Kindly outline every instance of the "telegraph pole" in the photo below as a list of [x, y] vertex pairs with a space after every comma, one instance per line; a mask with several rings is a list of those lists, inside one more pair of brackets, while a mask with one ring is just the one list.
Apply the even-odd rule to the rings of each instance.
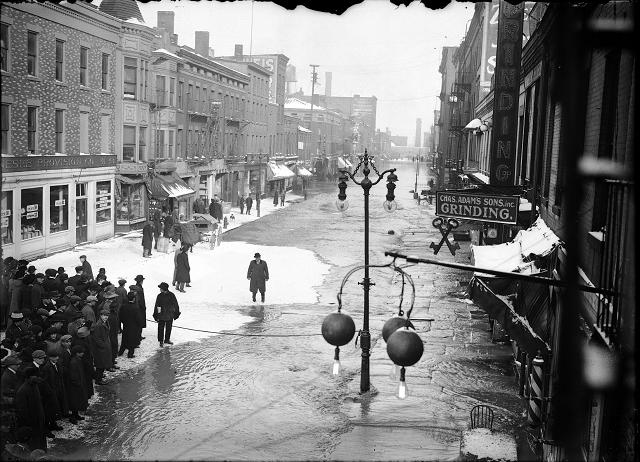
[[[312, 66], [312, 88], [311, 103], [310, 116], [311, 114], [309, 128], [312, 132], [312, 136], [314, 135], [313, 128], [313, 108], [315, 92], [315, 85], [317, 81], [317, 75], [316, 68], [320, 66], [318, 65], [310, 65], [311, 68]], [[318, 150], [316, 145], [316, 151], [318, 154]]]

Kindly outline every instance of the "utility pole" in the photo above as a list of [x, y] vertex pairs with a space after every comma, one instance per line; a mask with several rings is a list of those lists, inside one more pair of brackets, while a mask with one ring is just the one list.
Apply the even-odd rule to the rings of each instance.
[[[311, 101], [310, 118], [309, 129], [311, 130], [312, 136], [312, 138], [314, 134], [313, 127], [313, 110], [315, 91], [315, 85], [317, 81], [317, 75], [316, 68], [320, 66], [318, 65], [310, 65], [311, 68], [312, 66], [312, 90]], [[315, 144], [317, 143], [313, 143], [313, 137], [312, 139], [312, 143]], [[318, 152], [317, 148], [317, 144], [316, 149]]]

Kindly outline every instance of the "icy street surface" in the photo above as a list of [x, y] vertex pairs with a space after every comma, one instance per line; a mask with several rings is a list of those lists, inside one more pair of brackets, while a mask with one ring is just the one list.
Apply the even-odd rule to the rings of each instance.
[[[319, 183], [306, 202], [288, 193], [288, 206], [274, 208], [269, 198], [261, 202], [262, 219], [238, 215], [225, 234], [221, 245], [212, 250], [205, 243], [196, 245], [190, 257], [192, 284], [185, 294], [177, 293], [182, 313], [172, 332], [173, 345], [159, 349], [155, 323], [148, 322], [141, 348], [133, 359], [119, 358], [120, 370], [108, 376], [90, 406], [87, 419], [76, 427], [64, 422], [65, 430], [52, 443], [51, 456], [77, 460], [193, 460], [241, 459], [245, 460], [372, 459], [453, 460], [459, 455], [461, 431], [467, 428], [471, 406], [481, 403], [491, 404], [497, 412], [494, 428], [511, 434], [519, 418], [520, 405], [509, 361], [510, 347], [490, 343], [486, 320], [464, 296], [464, 283], [471, 275], [438, 267], [414, 266], [407, 269], [416, 282], [415, 318], [435, 318], [431, 331], [419, 319], [414, 323], [426, 346], [421, 362], [407, 370], [408, 399], [395, 399], [397, 384], [381, 333], [382, 324], [398, 310], [400, 286], [388, 270], [372, 269], [371, 312], [371, 396], [359, 396], [360, 350], [352, 343], [340, 349], [343, 368], [339, 377], [330, 375], [334, 349], [319, 336], [323, 317], [336, 310], [336, 294], [344, 274], [363, 261], [362, 189], [350, 182], [347, 191], [351, 206], [344, 214], [335, 210], [336, 184]], [[414, 187], [415, 164], [397, 162], [399, 180], [396, 191], [398, 210], [390, 215], [381, 208], [386, 191], [384, 180], [371, 190], [371, 264], [388, 262], [383, 251], [396, 250], [419, 256], [433, 255], [427, 245], [441, 236], [431, 225], [433, 206], [417, 205], [408, 191]], [[173, 252], [143, 259], [139, 233], [134, 233], [52, 256], [33, 263], [39, 268], [56, 267], [74, 268], [80, 254], [86, 254], [95, 271], [104, 266], [111, 281], [124, 277], [132, 284], [135, 274], [143, 274], [149, 316], [161, 281], [172, 282]], [[265, 304], [252, 303], [246, 277], [247, 265], [257, 250], [268, 263], [270, 273]], [[345, 289], [343, 311], [353, 316], [358, 330], [362, 324], [362, 273], [354, 274]], [[468, 263], [468, 243], [461, 243], [462, 249], [454, 258], [443, 249], [437, 258]], [[426, 188], [427, 178], [423, 167], [417, 189]]]

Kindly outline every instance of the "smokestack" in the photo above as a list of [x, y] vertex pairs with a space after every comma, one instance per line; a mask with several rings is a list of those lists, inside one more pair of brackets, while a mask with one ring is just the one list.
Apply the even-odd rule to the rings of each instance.
[[332, 72], [325, 72], [325, 96], [329, 97], [331, 96], [332, 86]]
[[157, 16], [157, 28], [168, 30], [167, 31], [170, 36], [174, 34], [174, 21], [175, 13], [172, 11], [158, 11]]
[[234, 57], [237, 58], [242, 58], [243, 54], [243, 45], [241, 44], [235, 44], [235, 48]]
[[209, 54], [209, 31], [195, 31], [195, 49], [196, 53], [207, 58]]

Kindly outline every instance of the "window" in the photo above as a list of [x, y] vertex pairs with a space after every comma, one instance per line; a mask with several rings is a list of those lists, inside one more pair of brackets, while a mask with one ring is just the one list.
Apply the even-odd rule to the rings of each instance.
[[3, 71], [9, 71], [9, 25], [4, 23], [0, 23], [0, 69]]
[[89, 147], [89, 112], [80, 112], [80, 154], [90, 154]]
[[96, 184], [96, 222], [100, 223], [112, 220], [111, 219], [112, 200], [111, 191], [111, 181], [98, 181]]
[[37, 148], [37, 107], [33, 106], [27, 106], [27, 146], [28, 154], [36, 154]]
[[170, 84], [169, 89], [170, 93], [169, 104], [171, 106], [175, 106], [176, 102], [175, 97], [175, 88], [176, 82], [175, 78], [170, 78]]
[[1, 215], [0, 232], [2, 239], [2, 245], [13, 243], [13, 191], [2, 191], [0, 205]]
[[166, 106], [166, 93], [165, 82], [166, 78], [165, 76], [157, 75], [156, 78], [156, 104], [159, 106]]
[[116, 212], [117, 214], [117, 224], [128, 224], [141, 222], [145, 220], [146, 216], [145, 200], [147, 195], [144, 183], [139, 184], [122, 184], [120, 196], [117, 200]]
[[188, 85], [187, 102], [187, 110], [193, 110], [193, 85], [191, 84]]
[[182, 157], [182, 143], [184, 134], [182, 129], [178, 129], [177, 131], [176, 142], [176, 157]]
[[64, 109], [55, 109], [55, 153], [65, 153], [64, 136]]
[[63, 70], [64, 72], [64, 41], [56, 38], [56, 49], [55, 80], [61, 82], [63, 81], [64, 77]]
[[54, 233], [68, 230], [69, 225], [68, 220], [68, 185], [64, 185], [60, 186], [50, 186], [50, 233]]
[[164, 134], [164, 130], [156, 130], [156, 149], [157, 157], [160, 158], [164, 158], [165, 156]]
[[123, 146], [122, 161], [135, 161], [136, 137], [136, 126], [127, 126], [126, 124], [123, 128]]
[[9, 154], [10, 138], [10, 108], [8, 104], [1, 104], [0, 109], [0, 138], [1, 154]]
[[177, 107], [181, 109], [183, 108], [183, 98], [184, 86], [184, 82], [180, 82], [178, 83], [177, 102]]
[[149, 72], [148, 65], [148, 61], [144, 60], [140, 60], [140, 88], [139, 99], [147, 101], [149, 95], [147, 95], [148, 85], [148, 76]]
[[88, 48], [84, 47], [80, 47], [80, 85], [84, 86], [88, 86], [87, 70], [88, 64]]
[[174, 131], [169, 129], [168, 134], [168, 157], [173, 158], [175, 157], [173, 149], [174, 149]]
[[136, 98], [137, 78], [137, 62], [136, 58], [132, 58], [124, 57], [124, 97]]
[[111, 131], [110, 128], [110, 116], [107, 114], [101, 114], [101, 153], [107, 154], [111, 153], [110, 138]]
[[30, 189], [23, 189], [21, 192], [21, 228], [22, 240], [41, 237], [43, 228], [42, 225], [42, 212], [43, 188], [32, 188]]
[[29, 76], [37, 76], [37, 68], [38, 46], [38, 32], [28, 31], [27, 44], [27, 70]]
[[146, 127], [139, 127], [139, 138], [138, 142], [139, 146], [139, 155], [138, 160], [142, 160], [140, 161], [146, 160], [147, 157], [146, 152]]
[[101, 79], [101, 86], [102, 90], [109, 90], [108, 80], [109, 70], [109, 55], [105, 53], [102, 54]]

